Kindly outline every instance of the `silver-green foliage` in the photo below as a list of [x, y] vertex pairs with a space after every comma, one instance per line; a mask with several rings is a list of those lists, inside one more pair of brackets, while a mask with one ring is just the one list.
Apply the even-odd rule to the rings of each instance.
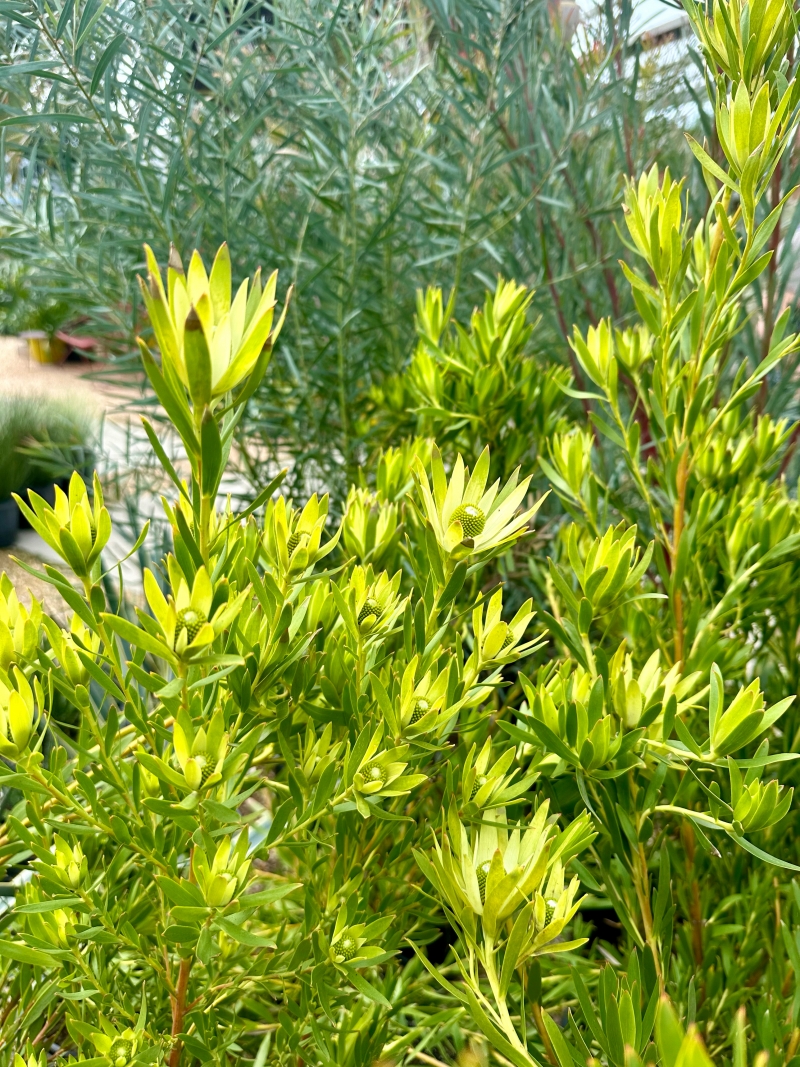
[[612, 222], [623, 175], [666, 147], [675, 153], [676, 132], [661, 110], [669, 72], [646, 76], [625, 29], [628, 13], [614, 14], [598, 33], [597, 47], [580, 54], [564, 37], [545, 0], [470, 0], [456, 5], [289, 0], [186, 4], [61, 2], [46, 5], [14, 0], [3, 10], [0, 178], [0, 251], [29, 270], [32, 299], [58, 298], [68, 314], [88, 313], [92, 327], [121, 350], [144, 325], [135, 280], [145, 239], [165, 258], [170, 243], [210, 255], [226, 239], [243, 274], [269, 263], [299, 289], [265, 388], [259, 390], [247, 411], [243, 467], [259, 489], [262, 455], [279, 437], [299, 461], [289, 474], [299, 482], [311, 463], [341, 488], [340, 467], [358, 462], [369, 385], [398, 369], [409, 344], [416, 288], [435, 282], [457, 289], [459, 310], [466, 311], [500, 270], [508, 277], [541, 279], [539, 347], [564, 336], [568, 323], [624, 312], [627, 303], [610, 266], [621, 250]]

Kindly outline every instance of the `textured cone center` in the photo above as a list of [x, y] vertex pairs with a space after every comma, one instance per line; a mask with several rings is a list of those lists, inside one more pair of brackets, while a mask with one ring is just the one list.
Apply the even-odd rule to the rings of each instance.
[[510, 627], [508, 626], [506, 635], [503, 642], [502, 651], [511, 646], [515, 642], [515, 638], [513, 633]]
[[214, 772], [214, 765], [212, 761], [203, 756], [197, 757], [197, 759], [202, 768], [201, 775], [201, 784], [205, 784], [210, 777]]
[[487, 776], [483, 775], [477, 775], [470, 794], [470, 800], [474, 799], [474, 798], [482, 787], [486, 784]]
[[205, 614], [201, 611], [193, 608], [185, 608], [178, 613], [176, 625], [176, 642], [179, 637], [182, 629], [185, 629], [187, 633], [187, 643], [191, 644], [198, 634], [201, 628], [207, 621]]
[[553, 918], [553, 916], [557, 906], [557, 902], [554, 900], [546, 900], [545, 917], [545, 926], [549, 925]]
[[334, 947], [339, 955], [343, 956], [345, 960], [351, 960], [355, 955], [357, 950], [355, 940], [350, 937], [343, 937]]
[[386, 779], [386, 772], [380, 764], [375, 763], [367, 766], [363, 773], [363, 777], [368, 784], [378, 782], [383, 783]]
[[430, 705], [428, 701], [423, 698], [419, 698], [416, 703], [410, 720], [410, 725], [413, 725], [423, 718], [427, 714], [430, 709]]
[[487, 860], [477, 866], [476, 871], [481, 901], [483, 903], [485, 903], [486, 884], [489, 871], [491, 867], [491, 861]]
[[465, 538], [474, 538], [478, 536], [483, 532], [486, 520], [484, 513], [481, 508], [473, 504], [463, 504], [454, 510], [451, 520], [460, 522], [463, 532]]
[[359, 625], [363, 625], [364, 623], [369, 621], [373, 624], [378, 621], [381, 615], [381, 609], [378, 603], [374, 598], [370, 597], [365, 602], [358, 615], [357, 620]]
[[132, 1051], [130, 1042], [121, 1039], [117, 1039], [112, 1046], [109, 1054], [112, 1061], [115, 1065], [127, 1064]]
[[293, 554], [300, 542], [300, 536], [299, 532], [295, 531], [288, 537], [287, 544], [287, 550], [289, 557]]

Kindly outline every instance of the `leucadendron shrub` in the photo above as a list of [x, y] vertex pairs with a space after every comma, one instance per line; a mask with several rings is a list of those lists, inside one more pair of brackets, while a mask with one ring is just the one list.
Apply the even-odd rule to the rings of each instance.
[[[416, 437], [386, 449], [344, 502], [287, 500], [277, 478], [239, 514], [219, 495], [244, 406], [261, 382], [288, 306], [274, 275], [233, 284], [225, 245], [208, 272], [197, 252], [186, 269], [173, 251], [164, 277], [150, 249], [141, 289], [152, 330], [140, 343], [145, 372], [187, 455], [176, 470], [152, 424], [144, 426], [171, 491], [164, 499], [171, 551], [144, 573], [141, 603], [126, 599], [101, 484], [74, 477], [52, 506], [34, 494], [20, 506], [60, 561], [38, 573], [64, 600], [55, 617], [4, 577], [0, 583], [0, 782], [5, 800], [0, 857], [12, 895], [0, 922], [0, 1062], [26, 1067], [48, 1063], [218, 1065], [514, 1064], [705, 1067], [712, 1061], [745, 1067], [751, 1043], [761, 1064], [794, 1065], [800, 1043], [800, 898], [792, 791], [796, 749], [798, 505], [781, 478], [791, 428], [755, 415], [751, 403], [778, 362], [798, 346], [783, 315], [757, 368], [727, 366], [747, 287], [766, 267], [781, 205], [764, 205], [772, 174], [797, 126], [794, 13], [785, 0], [689, 9], [705, 56], [724, 164], [694, 144], [713, 199], [705, 219], [689, 225], [681, 184], [654, 169], [627, 188], [626, 223], [641, 266], [625, 268], [643, 321], [619, 331], [606, 322], [573, 339], [576, 362], [592, 389], [524, 364], [526, 294], [502, 283], [468, 330], [450, 329], [436, 293], [420, 301], [421, 340], [406, 387], [418, 398]], [[537, 456], [567, 516], [550, 530], [551, 561], [539, 560], [531, 536], [543, 498], [508, 458]], [[553, 418], [529, 444], [518, 399], [548, 395]], [[555, 387], [589, 405], [597, 438], [569, 421]], [[497, 582], [527, 556], [530, 598]]]

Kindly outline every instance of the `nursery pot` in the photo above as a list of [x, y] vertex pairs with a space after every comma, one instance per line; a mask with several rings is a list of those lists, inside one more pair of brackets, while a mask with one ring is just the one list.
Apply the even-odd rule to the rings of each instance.
[[65, 361], [68, 351], [66, 344], [61, 340], [55, 337], [51, 338], [43, 331], [34, 330], [21, 333], [21, 338], [27, 341], [30, 358], [34, 361], [45, 364], [59, 364]]
[[44, 331], [34, 330], [24, 332], [19, 336], [27, 342], [30, 359], [36, 362], [43, 363], [50, 363], [50, 354], [47, 334]]
[[14, 543], [19, 527], [19, 510], [15, 501], [11, 497], [0, 501], [0, 548], [8, 547]]

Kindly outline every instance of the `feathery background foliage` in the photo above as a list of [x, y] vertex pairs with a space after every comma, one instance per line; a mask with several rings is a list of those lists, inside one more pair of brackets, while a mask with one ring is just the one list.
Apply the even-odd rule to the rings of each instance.
[[544, 0], [362, 3], [296, 2], [180, 3], [66, 3], [48, 13], [21, 0], [7, 0], [1, 31], [5, 66], [0, 81], [3, 173], [0, 188], [0, 256], [26, 271], [37, 303], [56, 302], [70, 315], [86, 315], [123, 356], [144, 319], [134, 280], [145, 238], [164, 256], [171, 241], [180, 249], [214, 250], [225, 239], [235, 251], [238, 271], [274, 264], [297, 286], [278, 357], [243, 422], [248, 476], [260, 488], [264, 453], [292, 454], [307, 478], [311, 469], [341, 488], [363, 455], [370, 387], [403, 366], [412, 343], [415, 290], [435, 283], [456, 294], [455, 308], [463, 318], [500, 274], [538, 289], [532, 313], [542, 317], [532, 342], [537, 352], [564, 362], [570, 326], [626, 314], [632, 305], [615, 272], [623, 250], [613, 220], [625, 176], [653, 162], [689, 161], [675, 118], [675, 101], [690, 100], [682, 69], [657, 62], [628, 41], [629, 3], [598, 15], [578, 37], [572, 35], [574, 8], [555, 9]]

